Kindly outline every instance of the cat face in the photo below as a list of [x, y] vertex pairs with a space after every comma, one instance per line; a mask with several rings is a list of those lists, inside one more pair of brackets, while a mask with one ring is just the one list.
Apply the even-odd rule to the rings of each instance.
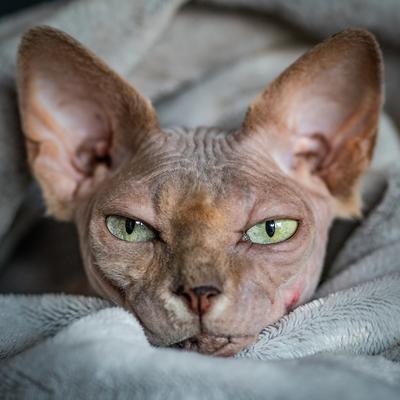
[[355, 215], [359, 212], [358, 181], [371, 159], [381, 101], [381, 67], [380, 54], [372, 35], [360, 30], [346, 31], [329, 39], [306, 54], [279, 76], [251, 105], [241, 129], [228, 132], [215, 128], [181, 129], [161, 129], [150, 103], [81, 45], [61, 32], [48, 28], [35, 28], [24, 37], [19, 53], [18, 86], [23, 128], [27, 138], [29, 160], [33, 171], [42, 187], [50, 212], [59, 218], [74, 220], [78, 228], [84, 263], [89, 280], [98, 293], [131, 311], [138, 318], [151, 342], [163, 346], [177, 346], [207, 354], [232, 355], [256, 339], [261, 329], [311, 297], [320, 277], [329, 226], [334, 217]]
[[[85, 264], [94, 287], [106, 297], [129, 309], [138, 316], [150, 340], [157, 345], [172, 345], [178, 343], [185, 347], [207, 353], [232, 354], [254, 339], [263, 327], [277, 319], [293, 307], [311, 296], [318, 280], [322, 264], [327, 232], [332, 216], [328, 193], [313, 194], [283, 173], [268, 153], [268, 146], [254, 148], [237, 134], [211, 129], [198, 129], [193, 131], [173, 130], [165, 132], [164, 139], [145, 147], [140, 158], [127, 161], [109, 182], [101, 185], [93, 198], [80, 208], [76, 219], [79, 229]], [[288, 219], [298, 222], [297, 230], [289, 239], [275, 244], [254, 243], [245, 237], [247, 231], [263, 221], [281, 221]], [[155, 233], [150, 240], [131, 242], [127, 236], [114, 236], [107, 226], [107, 216], [125, 217], [121, 225], [126, 234], [126, 218], [142, 222]], [[191, 299], [189, 291], [198, 288], [211, 288], [199, 301]]]

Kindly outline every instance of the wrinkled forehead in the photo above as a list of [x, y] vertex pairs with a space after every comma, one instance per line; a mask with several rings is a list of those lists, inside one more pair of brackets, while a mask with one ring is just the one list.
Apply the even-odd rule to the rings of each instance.
[[164, 204], [170, 199], [176, 204], [189, 201], [195, 201], [197, 205], [225, 202], [231, 197], [239, 200], [250, 201], [253, 195], [251, 189], [254, 189], [257, 178], [263, 177], [264, 184], [269, 181], [269, 186], [277, 183], [273, 176], [273, 172], [277, 170], [268, 152], [264, 152], [261, 158], [252, 153], [252, 149], [239, 142], [237, 132], [207, 127], [192, 129], [182, 128], [166, 129], [164, 141], [153, 143], [147, 148], [142, 163], [143, 168], [139, 174], [138, 166], [139, 160], [132, 160], [131, 170], [135, 175], [135, 180], [139, 179], [141, 183], [147, 186], [152, 193], [155, 205]]
[[190, 186], [190, 179], [183, 179], [186, 175], [197, 181], [202, 180], [211, 188], [226, 185], [230, 183], [243, 184], [250, 179], [263, 178], [272, 182], [272, 178], [282, 172], [274, 160], [274, 151], [279, 143], [271, 143], [266, 139], [258, 140], [257, 136], [250, 138], [240, 135], [240, 131], [227, 131], [222, 129], [205, 127], [192, 129], [182, 128], [165, 129], [162, 135], [158, 136], [156, 140], [143, 141], [128, 166], [132, 175], [135, 175], [135, 179], [150, 183], [154, 181], [158, 184], [163, 177], [174, 175], [185, 180], [186, 185]]
[[241, 136], [239, 131], [228, 131], [217, 128], [204, 127], [193, 129], [178, 128], [165, 130], [166, 136], [165, 141], [160, 143], [148, 155], [148, 164], [155, 173], [151, 174], [149, 169], [143, 178], [143, 182], [147, 181], [152, 186], [157, 187], [159, 191], [168, 189], [172, 182], [173, 189], [184, 194], [200, 192], [208, 192], [208, 198], [219, 199], [231, 195], [251, 197], [252, 191], [261, 191], [268, 192], [269, 196], [273, 196], [274, 192], [291, 193], [295, 196], [299, 189], [295, 181], [289, 183], [290, 179], [274, 160], [275, 143], [272, 143], [265, 139], [261, 141]]
[[250, 147], [238, 142], [234, 132], [227, 132], [217, 129], [202, 128], [194, 130], [177, 129], [166, 131], [165, 140], [144, 144], [137, 156], [132, 158], [106, 188], [107, 192], [107, 202], [125, 208], [129, 207], [129, 214], [139, 217], [144, 214], [152, 221], [162, 214], [165, 218], [181, 218], [185, 217], [211, 223], [215, 221], [223, 222], [222, 213], [228, 220], [238, 215], [249, 215], [252, 208], [264, 208], [268, 214], [283, 214], [287, 211], [305, 209], [304, 194], [298, 185], [285, 176], [265, 149]]

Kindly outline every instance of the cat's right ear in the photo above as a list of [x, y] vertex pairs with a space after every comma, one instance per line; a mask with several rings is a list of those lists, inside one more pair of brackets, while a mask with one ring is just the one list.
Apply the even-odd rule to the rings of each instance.
[[242, 129], [242, 138], [257, 138], [258, 148], [264, 149], [272, 155], [279, 166], [298, 181], [311, 183], [315, 182], [322, 183], [331, 195], [334, 203], [336, 215], [345, 217], [359, 215], [361, 206], [359, 185], [360, 179], [370, 163], [374, 148], [383, 95], [383, 71], [382, 56], [377, 42], [371, 33], [358, 29], [349, 29], [331, 37], [309, 51], [291, 65], [256, 98], [249, 108]]
[[17, 84], [22, 127], [26, 138], [29, 162], [34, 175], [41, 185], [49, 212], [60, 219], [71, 219], [78, 203], [89, 195], [102, 180], [124, 160], [145, 136], [160, 133], [157, 117], [150, 101], [142, 96], [133, 88], [87, 49], [65, 33], [49, 27], [38, 27], [27, 32], [22, 39], [18, 55]]

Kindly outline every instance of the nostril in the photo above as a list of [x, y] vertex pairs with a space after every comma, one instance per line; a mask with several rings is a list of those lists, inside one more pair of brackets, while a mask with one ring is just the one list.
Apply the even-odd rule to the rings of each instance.
[[183, 297], [190, 303], [191, 302], [191, 298], [190, 294], [186, 291], [184, 286], [182, 285], [180, 286], [179, 286], [175, 292], [176, 295]]
[[217, 295], [221, 293], [221, 291], [215, 287], [213, 286], [200, 286], [190, 289], [198, 296], [204, 296], [209, 297]]
[[183, 286], [178, 287], [178, 288], [175, 292], [177, 295], [183, 297], [186, 301], [190, 309], [195, 313], [201, 315], [205, 314], [209, 310], [211, 306], [211, 298], [216, 296], [221, 293], [220, 289], [210, 285], [206, 286], [206, 285], [187, 289]]

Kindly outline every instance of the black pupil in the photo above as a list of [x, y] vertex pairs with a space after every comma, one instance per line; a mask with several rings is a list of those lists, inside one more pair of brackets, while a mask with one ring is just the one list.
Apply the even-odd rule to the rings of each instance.
[[266, 221], [266, 232], [270, 238], [271, 237], [274, 235], [275, 231], [275, 222], [272, 220], [268, 220], [270, 221]]
[[134, 230], [136, 222], [136, 221], [127, 218], [125, 223], [125, 227], [127, 234], [131, 234]]

